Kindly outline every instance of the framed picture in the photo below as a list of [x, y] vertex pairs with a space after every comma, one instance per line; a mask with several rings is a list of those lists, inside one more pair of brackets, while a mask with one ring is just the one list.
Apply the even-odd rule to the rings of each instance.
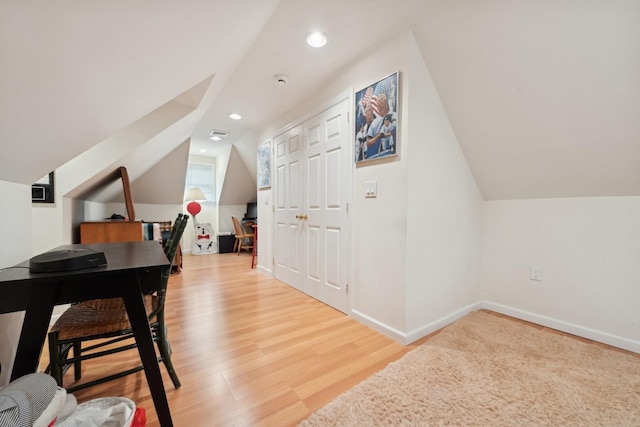
[[271, 178], [270, 174], [271, 168], [271, 141], [265, 143], [258, 147], [257, 175], [258, 187], [259, 189], [268, 188], [271, 186]]
[[358, 163], [370, 160], [383, 158], [397, 155], [398, 150], [397, 129], [399, 125], [399, 118], [397, 112], [399, 100], [398, 98], [399, 72], [396, 72], [356, 92], [355, 97], [355, 162]]

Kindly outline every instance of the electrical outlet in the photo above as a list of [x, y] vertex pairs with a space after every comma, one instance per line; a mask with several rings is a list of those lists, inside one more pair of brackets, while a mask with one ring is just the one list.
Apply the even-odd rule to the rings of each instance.
[[539, 281], [543, 280], [542, 279], [542, 267], [538, 265], [532, 265], [530, 269], [530, 280]]

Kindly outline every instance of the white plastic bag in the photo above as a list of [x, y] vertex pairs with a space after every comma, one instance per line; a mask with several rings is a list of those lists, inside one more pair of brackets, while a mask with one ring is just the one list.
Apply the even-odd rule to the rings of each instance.
[[122, 397], [106, 397], [91, 400], [82, 404], [78, 405], [77, 410], [67, 418], [55, 424], [56, 427], [130, 427], [135, 413], [136, 407], [135, 403], [129, 399]]

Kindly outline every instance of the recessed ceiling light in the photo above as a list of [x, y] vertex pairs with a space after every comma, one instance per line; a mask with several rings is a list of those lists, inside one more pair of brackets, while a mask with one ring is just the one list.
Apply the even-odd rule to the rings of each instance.
[[239, 114], [235, 113], [230, 113], [229, 116], [231, 119], [235, 120], [239, 120], [243, 117]]
[[328, 40], [327, 35], [321, 32], [313, 32], [306, 35], [306, 40], [309, 45], [313, 47], [323, 47], [327, 42]]
[[204, 149], [200, 149], [201, 154], [202, 153], [206, 153], [206, 150]]

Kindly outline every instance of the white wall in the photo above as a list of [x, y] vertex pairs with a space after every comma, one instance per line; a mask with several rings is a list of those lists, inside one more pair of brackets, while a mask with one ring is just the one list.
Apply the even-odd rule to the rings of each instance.
[[31, 210], [32, 218], [32, 249], [34, 254], [45, 252], [63, 244], [63, 229], [61, 225], [60, 208], [62, 198], [55, 196], [54, 203], [34, 203]]
[[[485, 202], [483, 208], [483, 260], [481, 281], [485, 305], [491, 309], [640, 353], [640, 311], [637, 306], [640, 298], [640, 197], [604, 197], [498, 201]], [[542, 266], [542, 280], [533, 282], [530, 278], [530, 265]]]
[[232, 149], [232, 145], [228, 145], [216, 158], [215, 156], [216, 188], [216, 195], [217, 199], [216, 202], [220, 204], [220, 197], [221, 197], [230, 158], [231, 151]]
[[[404, 33], [357, 58], [314, 93], [309, 94], [305, 102], [280, 118], [261, 134], [261, 143], [280, 133], [286, 124], [300, 122], [346, 89], [358, 90], [395, 71], [400, 71], [400, 103], [399, 156], [360, 164], [353, 169], [352, 205], [350, 212], [352, 239], [350, 294], [350, 316], [401, 342], [410, 342], [428, 333], [442, 323], [452, 321], [451, 313], [461, 313], [474, 305], [479, 306], [479, 286], [482, 198], [453, 132], [427, 68], [411, 35]], [[272, 246], [271, 222], [265, 223], [260, 213], [259, 253]], [[365, 181], [377, 181], [377, 198], [364, 198]], [[271, 190], [259, 192], [259, 208], [264, 212], [271, 195]], [[259, 256], [259, 263], [268, 267], [270, 260]]]
[[[406, 186], [406, 160], [401, 156], [379, 161], [372, 161], [353, 169], [353, 194], [350, 216], [352, 231], [352, 245], [350, 284], [350, 314], [360, 321], [397, 339], [405, 328], [405, 275], [404, 254], [406, 242], [406, 198], [403, 194]], [[259, 134], [255, 147], [271, 139], [293, 124], [301, 122], [326, 108], [347, 92], [352, 93], [396, 71], [406, 72], [408, 64], [408, 33], [404, 33], [356, 58], [325, 82], [318, 82], [317, 90], [308, 94], [307, 98], [263, 129]], [[271, 209], [272, 195], [272, 190], [259, 191], [259, 265], [270, 271], [271, 249], [265, 254], [264, 247], [272, 248], [273, 215], [263, 219], [265, 208]], [[375, 180], [378, 184], [378, 198], [365, 200], [363, 186], [367, 180]]]
[[482, 209], [482, 197], [470, 170], [426, 65], [412, 36], [410, 42], [410, 66], [404, 87], [408, 89], [403, 95], [403, 99], [408, 99], [408, 105], [403, 116], [409, 122], [408, 133], [401, 135], [403, 156], [408, 164], [407, 176], [406, 231], [406, 332], [405, 343], [411, 342], [446, 325], [476, 307], [480, 298], [479, 278], [481, 257]]
[[236, 216], [240, 221], [243, 218], [247, 208], [246, 204], [239, 204], [235, 205], [227, 205], [219, 206], [219, 218], [220, 230], [218, 231], [225, 232], [230, 232], [235, 234], [232, 220], [232, 216]]
[[257, 262], [257, 267], [262, 270], [271, 273], [273, 268], [273, 249], [271, 244], [273, 237], [271, 224], [273, 224], [274, 216], [272, 204], [272, 193], [271, 188], [267, 188], [258, 190], [257, 197], [259, 225], [258, 229]]
[[[136, 216], [138, 220], [146, 222], [163, 221], [174, 221], [179, 213], [187, 213], [185, 208], [183, 208], [183, 204], [170, 204], [166, 205], [154, 204], [148, 204], [136, 203], [135, 206]], [[122, 214], [126, 211], [124, 203], [109, 203], [104, 205], [106, 208], [107, 217], [114, 213]], [[91, 202], [86, 202], [85, 206], [89, 204]], [[93, 205], [100, 205], [95, 203], [91, 203]], [[100, 217], [92, 219], [100, 219]]]
[[[409, 127], [406, 115], [408, 98], [403, 96], [409, 91], [406, 76], [409, 71], [408, 54], [408, 32], [354, 62], [350, 69], [350, 75], [356, 91], [396, 71], [400, 71], [398, 112], [400, 125], [397, 131], [398, 156], [382, 160], [376, 160], [358, 164], [353, 173], [352, 260], [351, 312], [356, 319], [399, 340], [406, 329], [406, 292], [407, 196], [407, 178], [408, 158], [406, 150], [410, 143], [407, 137]], [[366, 181], [375, 181], [377, 185], [377, 198], [365, 198], [364, 187]]]
[[111, 203], [113, 204], [88, 201], [82, 201], [84, 213], [83, 220], [88, 221], [100, 221], [110, 217], [115, 214], [125, 217], [127, 213], [126, 207], [124, 203]]
[[[0, 245], [0, 269], [12, 266], [28, 259], [33, 256], [32, 247], [32, 218], [29, 213], [31, 209], [31, 186], [0, 181], [0, 196], [2, 200], [0, 207], [0, 232], [5, 244]], [[0, 314], [0, 387], [8, 383], [10, 376], [16, 349], [20, 334], [24, 312]]]
[[135, 203], [136, 215], [138, 219], [146, 222], [163, 221], [174, 221], [179, 213], [186, 213], [186, 209], [183, 209], [183, 204], [171, 204], [167, 205], [151, 204], [141, 204]]
[[[162, 200], [166, 203], [181, 200], [188, 143], [184, 143], [192, 129], [193, 123], [198, 117], [197, 110], [182, 103], [171, 101], [163, 105], [68, 161], [55, 170], [55, 204], [33, 208], [34, 250], [42, 252], [63, 244], [71, 243], [75, 240], [73, 227], [78, 227], [77, 218], [70, 218], [80, 213], [73, 211], [73, 203], [67, 199], [75, 200], [99, 181], [118, 167], [129, 163], [134, 167], [128, 167], [128, 174], [133, 187], [140, 191], [139, 197], [133, 196], [137, 214], [138, 203], [165, 195]], [[86, 219], [101, 219], [109, 216], [115, 212], [105, 213], [101, 204], [85, 204]], [[116, 189], [115, 196], [123, 199], [121, 186], [112, 182], [112, 188]], [[177, 180], [175, 173], [182, 174]], [[121, 209], [118, 213], [124, 214], [125, 210]], [[142, 177], [141, 181], [135, 182], [138, 177]], [[156, 182], [163, 177], [166, 181]]]

